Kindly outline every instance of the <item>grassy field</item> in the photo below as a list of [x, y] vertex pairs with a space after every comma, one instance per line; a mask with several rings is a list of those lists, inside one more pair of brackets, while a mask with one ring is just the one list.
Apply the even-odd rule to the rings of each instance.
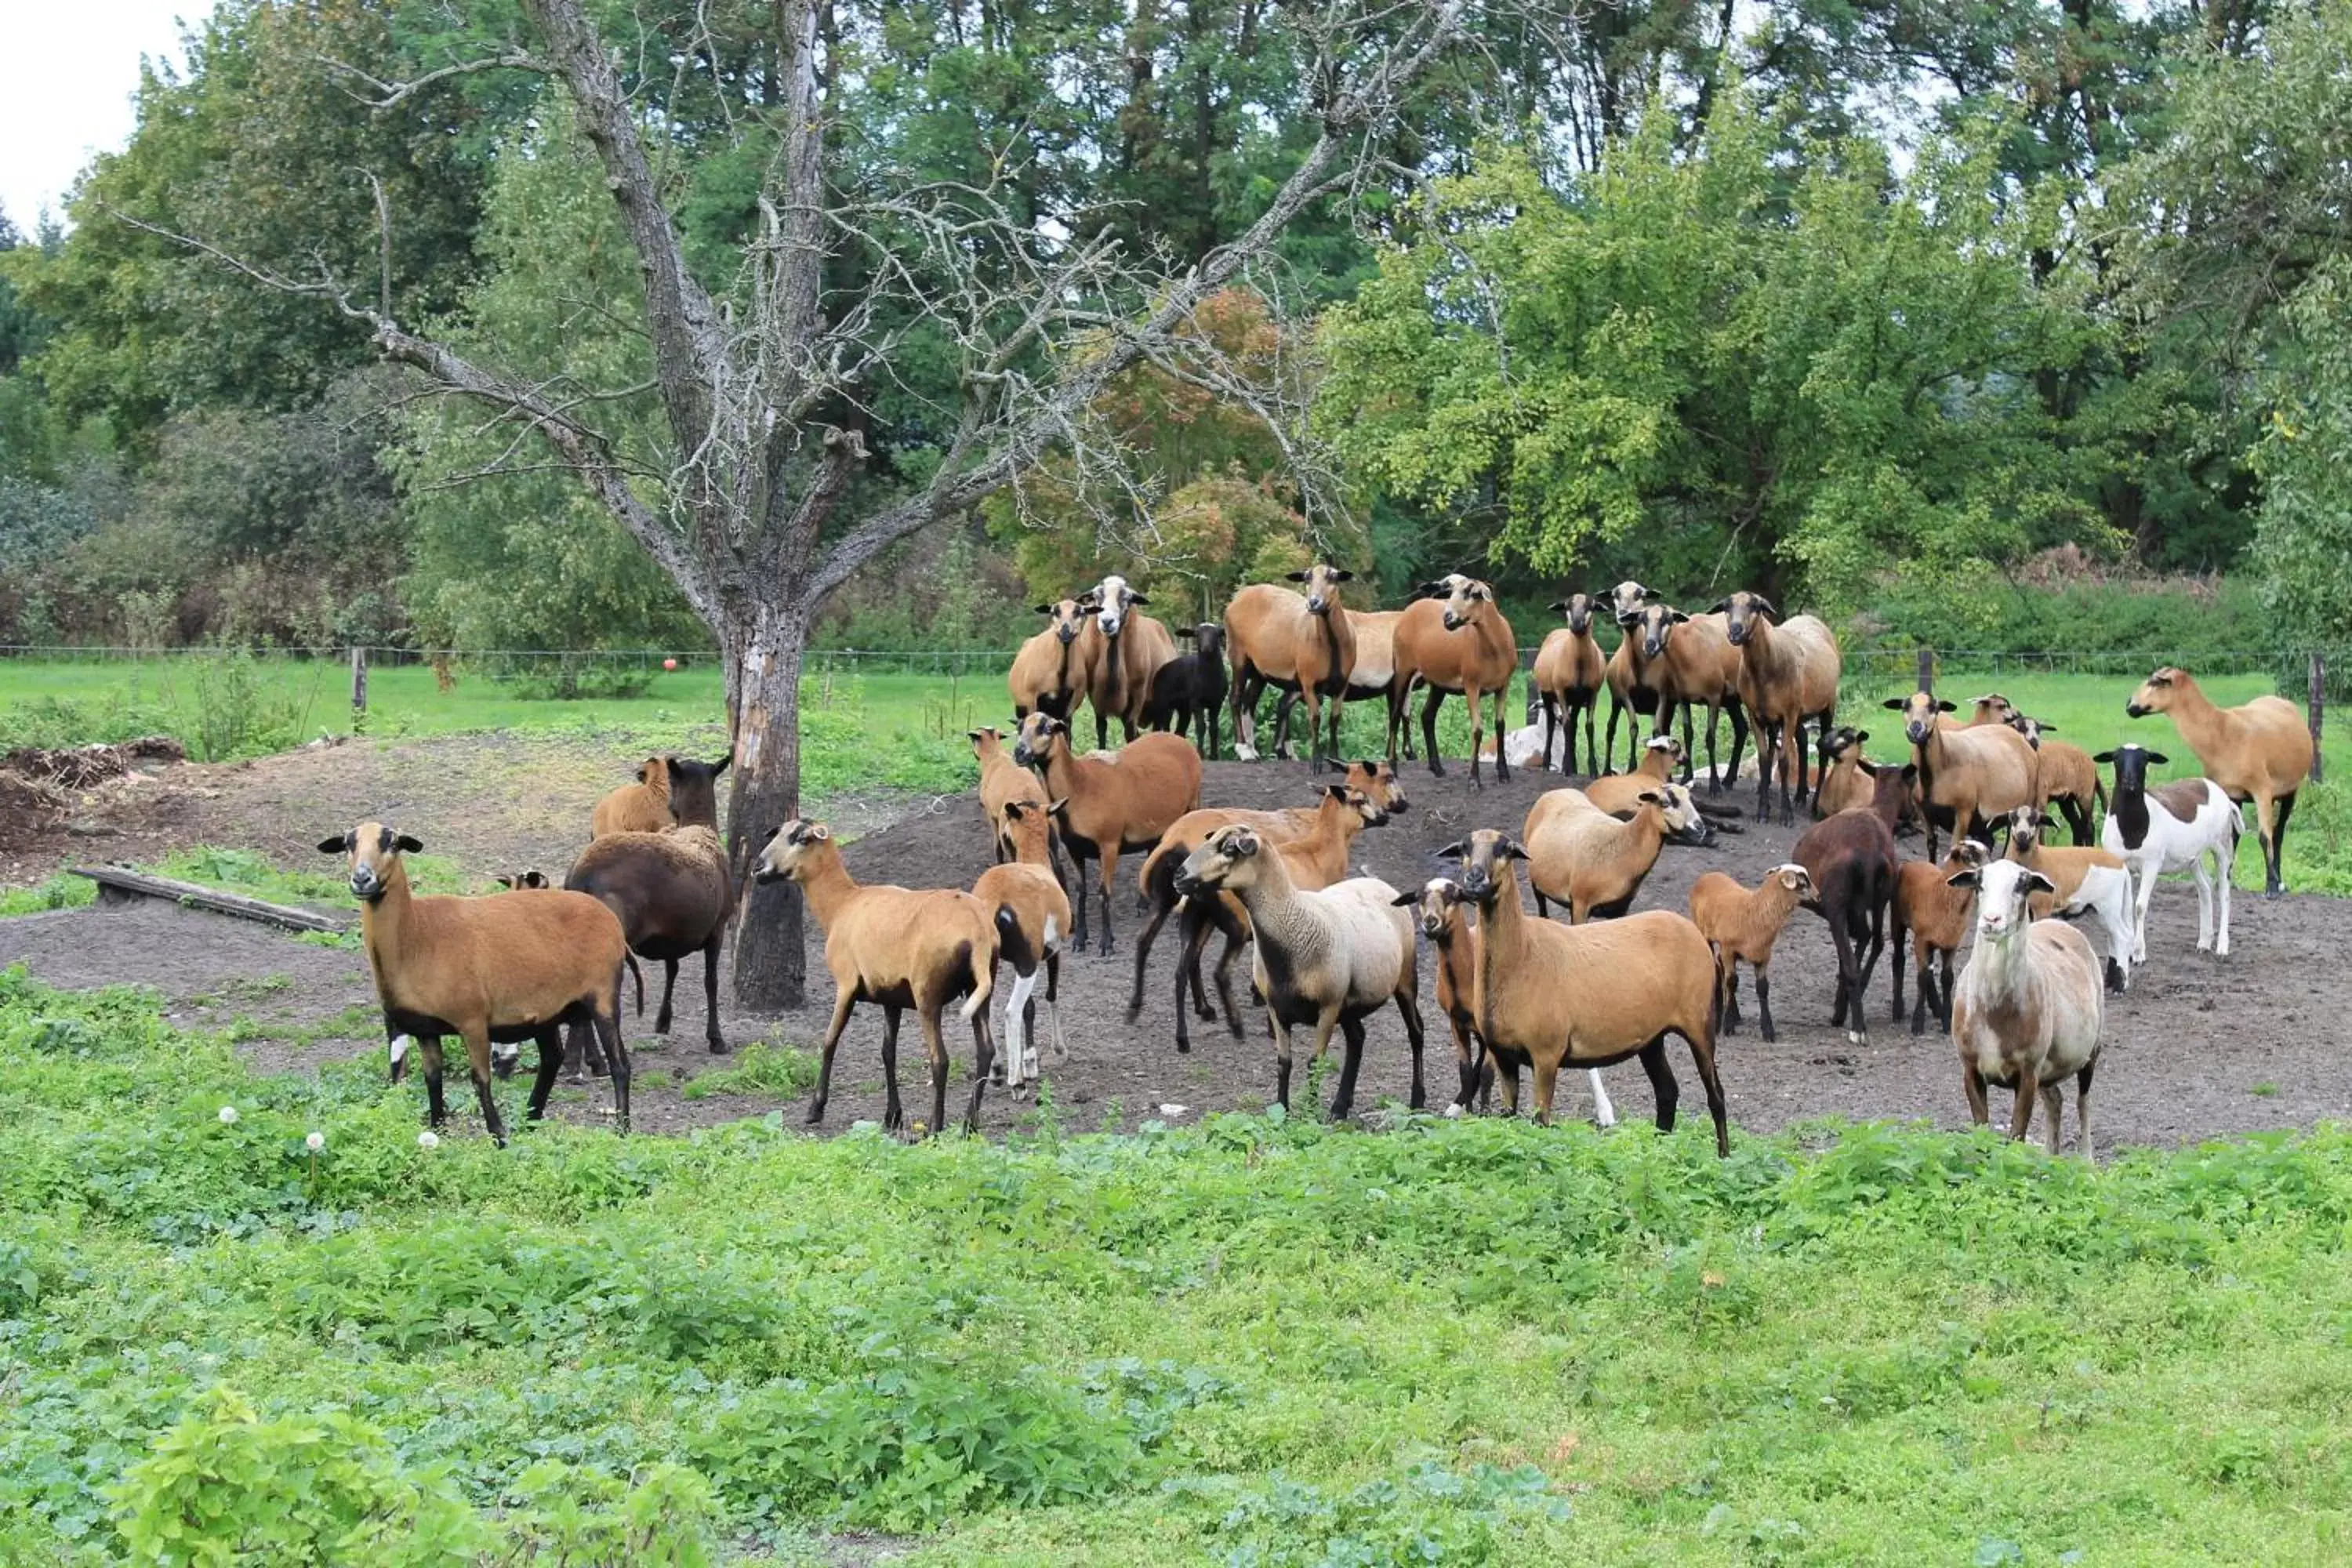
[[504, 1153], [467, 1134], [420, 1148], [415, 1089], [387, 1089], [380, 1055], [309, 1079], [253, 1077], [221, 1037], [174, 1032], [136, 994], [54, 993], [0, 976], [0, 1113], [12, 1131], [0, 1202], [0, 1562], [197, 1561], [201, 1542], [241, 1541], [249, 1560], [389, 1563], [818, 1561], [838, 1530], [903, 1533], [907, 1563], [2160, 1563], [2341, 1561], [2352, 1546], [2352, 1140], [2336, 1130], [2124, 1158], [2095, 1173], [1986, 1138], [1865, 1126], [1739, 1142], [1723, 1163], [1703, 1134], [1414, 1119], [1383, 1135], [1242, 1115], [1122, 1137], [1063, 1129], [1049, 1106], [1013, 1143], [800, 1138], [758, 1121], [678, 1141], [536, 1129]]
[[[184, 659], [132, 664], [50, 664], [0, 660], [0, 749], [119, 739], [158, 731], [233, 743], [193, 744], [198, 755], [247, 755], [351, 728], [344, 671], [331, 665], [249, 660], [245, 675], [208, 674], [205, 661]], [[825, 795], [877, 788], [940, 793], [969, 787], [972, 770], [965, 731], [980, 723], [1011, 724], [1001, 680], [994, 674], [856, 673], [823, 667], [804, 681], [804, 792], [819, 811]], [[707, 667], [654, 675], [645, 692], [630, 698], [532, 700], [477, 676], [443, 693], [427, 668], [383, 668], [372, 674], [365, 733], [382, 739], [494, 731], [574, 736], [625, 749], [685, 744], [689, 731], [723, 721], [719, 673]], [[1994, 689], [2090, 752], [2134, 739], [2171, 757], [2163, 777], [2196, 773], [2197, 761], [2163, 718], [2130, 721], [2122, 712], [2138, 677], [1946, 668], [1937, 681], [1956, 700]], [[2312, 786], [2298, 803], [2287, 860], [2291, 889], [2352, 896], [2352, 811], [2337, 790]], [[1849, 678], [1840, 716], [1871, 732], [1870, 753], [1892, 762], [1906, 754], [1895, 717], [1878, 704], [1909, 688], [1907, 673]], [[1376, 705], [1357, 703], [1345, 715], [1344, 748], [1351, 756], [1379, 753], [1385, 728]], [[2219, 675], [2203, 683], [2215, 701], [2231, 705], [2272, 689], [2266, 675]], [[1458, 699], [1441, 712], [1440, 744], [1455, 759], [1466, 753], [1468, 720]], [[2352, 776], [2352, 739], [2338, 729], [2324, 749], [2335, 777]], [[2250, 832], [2241, 849], [2239, 885], [2260, 888], [2262, 858]], [[1508, 723], [1521, 722], [1526, 693], [1518, 683], [1505, 704]], [[1081, 746], [1091, 745], [1091, 714], [1081, 716]]]

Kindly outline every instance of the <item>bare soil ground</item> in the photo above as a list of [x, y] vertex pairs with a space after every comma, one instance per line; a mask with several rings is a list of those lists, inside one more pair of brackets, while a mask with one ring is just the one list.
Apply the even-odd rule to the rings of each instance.
[[[2352, 979], [2333, 963], [2352, 943], [2352, 900], [2239, 898], [2231, 959], [2194, 952], [2194, 891], [2183, 881], [2158, 892], [2148, 965], [2112, 1006], [2095, 1110], [2102, 1143], [2172, 1143], [2352, 1115], [2352, 1088], [2331, 1026], [2352, 1003]], [[367, 816], [384, 817], [484, 873], [531, 864], [559, 874], [579, 845], [594, 795], [626, 776], [630, 761], [589, 743], [474, 736], [381, 746], [362, 742], [222, 768], [181, 768], [79, 807], [71, 821], [115, 829], [101, 841], [48, 834], [0, 879], [27, 879], [100, 842], [108, 858], [144, 858], [172, 843], [242, 844], [298, 866], [317, 837]], [[182, 1023], [247, 1021], [246, 1048], [261, 1066], [297, 1069], [383, 1046], [362, 958], [219, 917], [151, 906], [67, 911], [0, 921], [0, 965], [21, 961], [54, 984], [152, 984]], [[1273, 1089], [1273, 1051], [1255, 1015], [1244, 1040], [1202, 1025], [1189, 1057], [1172, 1049], [1172, 924], [1154, 952], [1140, 1018], [1125, 1020], [1137, 916], [1129, 857], [1113, 909], [1116, 956], [1072, 955], [1064, 961], [1062, 1019], [1071, 1058], [1045, 1064], [1051, 1097], [1066, 1126], [1080, 1129], [1261, 1106]], [[1858, 1047], [1827, 1026], [1835, 963], [1822, 923], [1801, 911], [1773, 964], [1780, 1042], [1766, 1047], [1748, 1026], [1727, 1039], [1720, 1058], [1735, 1128], [1761, 1132], [1820, 1114], [1966, 1122], [1956, 1058], [1947, 1039], [1887, 1024], [1887, 966], [1873, 981], [1871, 1039]], [[853, 876], [915, 886], [968, 884], [987, 863], [986, 839], [975, 798], [849, 801], [834, 816]], [[1476, 826], [1518, 827], [1536, 795], [1561, 780], [1523, 773], [1474, 793], [1457, 763], [1444, 781], [1407, 763], [1412, 811], [1358, 840], [1357, 867], [1404, 889], [1433, 873], [1431, 852]], [[777, 1110], [797, 1126], [804, 1102], [753, 1094], [683, 1099], [686, 1080], [732, 1062], [704, 1052], [699, 975], [682, 975], [676, 1038], [657, 1042], [637, 1018], [624, 1023], [638, 1058], [637, 1126], [667, 1131]], [[1749, 883], [1789, 855], [1798, 830], [1751, 824], [1708, 849], [1669, 847], [1635, 906], [1679, 909], [1697, 875], [1719, 868]], [[844, 1039], [827, 1128], [880, 1116], [879, 1010], [861, 1009]], [[1211, 763], [1203, 800], [1250, 806], [1307, 803], [1317, 786], [1301, 763]], [[721, 1023], [738, 1046], [763, 1037], [814, 1047], [831, 998], [813, 931], [810, 1006], [774, 1017], [735, 1015], [721, 990]], [[1373, 1020], [1358, 1101], [1366, 1110], [1405, 1098], [1410, 1078], [1402, 1029], [1392, 1012]], [[1423, 954], [1429, 1099], [1442, 1105], [1454, 1082], [1451, 1045]], [[1631, 1064], [1607, 1075], [1622, 1120], [1651, 1114], [1648, 1083]], [[903, 1035], [902, 1089], [912, 1115], [928, 1106], [919, 1038], [910, 1019]], [[1035, 1114], [1034, 1096], [989, 1093], [982, 1124], [998, 1134]], [[593, 1123], [608, 1100], [601, 1082], [559, 1095], [557, 1114]], [[1686, 1053], [1674, 1047], [1685, 1115], [1705, 1113]], [[967, 1085], [971, 1038], [950, 1024], [954, 1088]], [[1562, 1081], [1563, 1115], [1588, 1111], [1580, 1079]]]

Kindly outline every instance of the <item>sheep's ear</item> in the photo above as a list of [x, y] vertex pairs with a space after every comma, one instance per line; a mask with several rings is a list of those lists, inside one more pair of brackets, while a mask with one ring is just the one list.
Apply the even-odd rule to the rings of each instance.
[[2037, 891], [2054, 894], [2057, 890], [2056, 885], [2053, 879], [2042, 872], [2028, 870], [2020, 879], [2029, 892]]
[[1294, 571], [1285, 574], [1286, 580], [1303, 584], [1308, 580], [1308, 574], [1304, 571]]
[[1754, 596], [1751, 608], [1756, 613], [1759, 613], [1775, 619], [1780, 618], [1780, 612], [1772, 602], [1760, 596]]
[[2053, 723], [2044, 721], [2036, 721], [2036, 726], [2042, 733], [2048, 733], [2058, 732], [2060, 727]]
[[727, 771], [731, 763], [732, 752], [727, 755], [723, 756], [711, 765], [710, 770], [714, 777]]
[[2168, 765], [2169, 760], [2166, 754], [2150, 752], [2147, 753], [2146, 760], [2151, 763], [2160, 765]]
[[1869, 732], [1865, 731], [1859, 731], [1854, 732], [1853, 739], [1853, 743], [1857, 745], [1869, 739]]
[[1027, 811], [1032, 809], [1034, 803], [1016, 801], [1008, 801], [1003, 807], [1004, 814], [1010, 819], [1017, 821], [1022, 819]]
[[1047, 806], [1047, 816], [1059, 816], [1065, 815], [1070, 798], [1066, 796], [1059, 799], [1052, 800]]
[[1554, 601], [1546, 607], [1551, 612], [1565, 615], [1570, 607], [1567, 600]]
[[1957, 705], [1949, 700], [1937, 700], [1936, 704], [1937, 710], [1940, 712], [1948, 712], [1956, 710]]
[[1349, 786], [1343, 784], [1327, 784], [1324, 787], [1328, 797], [1346, 801], [1350, 792]]
[[421, 853], [425, 847], [420, 840], [410, 835], [401, 834], [394, 839], [394, 847], [400, 851], [409, 853]]
[[1417, 904], [1421, 896], [1418, 890], [1409, 890], [1399, 894], [1391, 900], [1392, 906], [1402, 908], [1412, 907]]
[[1506, 837], [1501, 838], [1496, 847], [1497, 853], [1507, 858], [1525, 860], [1529, 858], [1528, 852], [1522, 844], [1511, 837]]
[[1980, 874], [1978, 868], [1969, 868], [1953, 873], [1946, 879], [1948, 887], [1975, 889], [1979, 885]]
[[320, 840], [316, 847], [320, 853], [339, 854], [347, 852], [351, 847], [349, 836], [348, 833]]
[[1131, 605], [1148, 605], [1151, 604], [1150, 597], [1146, 595], [1130, 591], [1127, 597], [1127, 602]]
[[1707, 613], [1714, 614], [1720, 614], [1727, 612], [1730, 607], [1730, 600], [1727, 598], [1717, 601]]
[[758, 843], [761, 847], [764, 847], [775, 839], [782, 829], [780, 826], [771, 827], [759, 837]]
[[517, 879], [511, 876], [500, 875], [494, 878], [495, 884], [501, 889], [511, 890], [517, 887]]
[[1635, 796], [1636, 803], [1662, 805], [1668, 804], [1668, 797], [1660, 792], [1650, 790], [1643, 790]]
[[1351, 570], [1340, 569], [1333, 574], [1334, 580], [1339, 582], [1345, 583], [1355, 580], [1355, 575]]
[[1456, 840], [1432, 852], [1434, 858], [1459, 858], [1466, 850], [1466, 840]]
[[1889, 710], [1903, 711], [1907, 705], [1906, 700], [1900, 699], [1887, 699], [1883, 700], [1882, 706]]
[[1679, 610], [1675, 610], [1670, 613], [1669, 618], [1670, 624], [1685, 624], [1691, 618], [1687, 614]]
[[2105, 765], [2113, 762], [2117, 754], [2113, 751], [2105, 751], [2094, 755], [2092, 759], [2096, 765]]
[[985, 732], [982, 729], [974, 729], [967, 731], [967, 739], [976, 743], [982, 739]]

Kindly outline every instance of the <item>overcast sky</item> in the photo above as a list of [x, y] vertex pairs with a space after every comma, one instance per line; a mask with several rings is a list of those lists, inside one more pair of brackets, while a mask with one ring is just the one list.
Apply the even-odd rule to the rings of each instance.
[[61, 212], [63, 195], [95, 152], [118, 150], [126, 144], [134, 124], [133, 102], [142, 56], [179, 62], [183, 20], [193, 25], [211, 14], [214, 0], [0, 0], [0, 205], [28, 237], [42, 206]]

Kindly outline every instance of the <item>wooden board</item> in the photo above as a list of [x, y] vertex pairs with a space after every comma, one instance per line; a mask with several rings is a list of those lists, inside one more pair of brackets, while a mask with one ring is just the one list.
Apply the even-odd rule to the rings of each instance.
[[142, 899], [160, 900], [296, 930], [341, 934], [349, 925], [344, 920], [200, 885], [115, 868], [71, 868], [73, 873], [98, 882], [101, 903], [121, 903]]

